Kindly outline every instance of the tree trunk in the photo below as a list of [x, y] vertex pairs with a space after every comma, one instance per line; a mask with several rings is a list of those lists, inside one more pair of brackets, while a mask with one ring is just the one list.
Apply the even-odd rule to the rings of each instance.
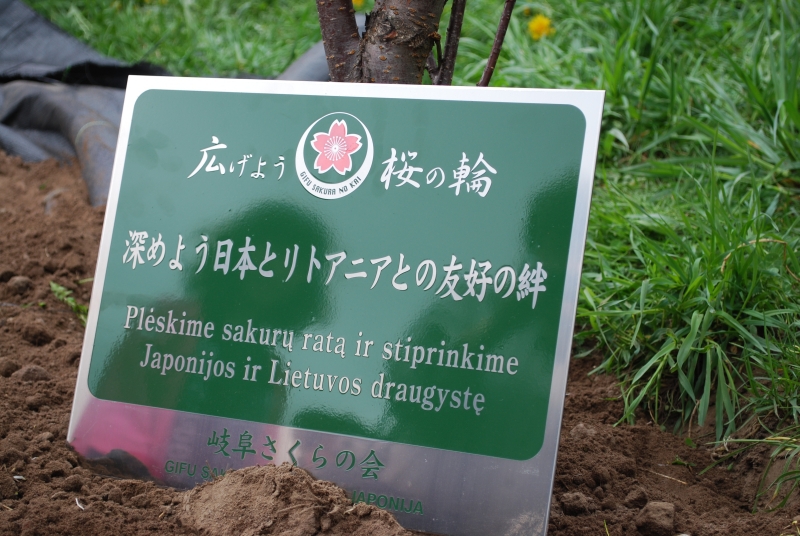
[[347, 81], [348, 75], [356, 70], [356, 66], [361, 64], [360, 41], [352, 0], [318, 0], [317, 5], [324, 47], [330, 75], [332, 81], [337, 82]]
[[326, 55], [332, 81], [416, 84], [422, 83], [423, 73], [434, 45], [440, 50], [439, 22], [446, 0], [376, 0], [374, 9], [368, 17], [364, 36], [359, 38], [351, 0], [319, 0], [317, 4]]
[[389, 83], [421, 84], [427, 60], [435, 43], [441, 39], [438, 32], [440, 19], [444, 6], [445, 0], [377, 0], [362, 41], [361, 56], [361, 72], [350, 81]]

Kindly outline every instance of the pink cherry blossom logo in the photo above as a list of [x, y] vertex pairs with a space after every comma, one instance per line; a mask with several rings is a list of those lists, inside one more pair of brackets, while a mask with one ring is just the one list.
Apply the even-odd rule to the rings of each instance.
[[320, 173], [325, 173], [332, 168], [342, 176], [353, 168], [351, 155], [355, 153], [362, 147], [361, 136], [354, 134], [348, 134], [346, 121], [342, 120], [334, 120], [327, 133], [321, 132], [315, 134], [310, 144], [318, 154], [314, 163], [314, 168]]
[[[328, 113], [312, 122], [305, 130], [299, 140], [295, 154], [295, 165], [297, 177], [305, 190], [317, 198], [329, 200], [339, 199], [351, 194], [367, 180], [374, 159], [374, 147], [372, 138], [368, 128], [361, 119], [350, 113], [342, 111]], [[323, 175], [332, 169], [337, 172], [326, 175], [323, 181]], [[324, 132], [325, 125], [331, 125]]]

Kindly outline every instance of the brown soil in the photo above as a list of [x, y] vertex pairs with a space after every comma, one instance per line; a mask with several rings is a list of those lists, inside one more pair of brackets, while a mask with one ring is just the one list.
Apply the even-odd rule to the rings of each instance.
[[[142, 534], [275, 535], [348, 534], [385, 536], [407, 534], [388, 513], [364, 504], [353, 506], [343, 490], [288, 465], [259, 467], [229, 473], [223, 478], [184, 493], [160, 488], [150, 483], [101, 477], [88, 471], [65, 442], [84, 329], [68, 306], [56, 299], [48, 286], [51, 280], [73, 291], [78, 303], [88, 304], [92, 285], [82, 281], [93, 276], [104, 211], [89, 207], [87, 193], [78, 169], [51, 161], [31, 166], [0, 152], [0, 535], [137, 535]], [[664, 432], [641, 417], [637, 426], [613, 426], [621, 413], [618, 389], [610, 376], [587, 376], [595, 361], [573, 361], [569, 382], [549, 530], [550, 535], [604, 534], [615, 535], [671, 536], [675, 534], [735, 536], [797, 534], [791, 524], [798, 505], [774, 513], [749, 513], [768, 452], [752, 453], [699, 476], [698, 471], [712, 463], [715, 451], [711, 446], [688, 447], [682, 438]]]
[[[704, 474], [698, 474], [726, 452], [724, 448], [708, 444], [714, 440], [713, 430], [694, 430], [692, 437], [698, 446], [692, 449], [682, 437], [665, 432], [641, 415], [634, 426], [614, 425], [623, 413], [618, 387], [611, 376], [587, 374], [600, 362], [588, 360], [573, 360], [570, 368], [548, 535], [606, 534], [606, 525], [609, 536], [636, 535], [671, 536], [675, 534], [735, 536], [772, 536], [800, 534], [792, 523], [799, 521], [797, 493], [792, 497], [787, 507], [780, 511], [751, 513], [759, 482], [769, 456], [769, 451], [755, 450], [718, 465]], [[662, 531], [648, 523], [647, 503], [667, 503], [673, 506], [674, 525], [670, 531]]]

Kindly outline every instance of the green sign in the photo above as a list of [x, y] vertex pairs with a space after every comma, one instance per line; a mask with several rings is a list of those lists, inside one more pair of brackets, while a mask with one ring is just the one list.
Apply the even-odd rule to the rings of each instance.
[[135, 104], [113, 227], [88, 380], [90, 393], [101, 399], [517, 460], [533, 458], [543, 444], [586, 127], [585, 115], [574, 105], [163, 90], [144, 91]]
[[603, 92], [518, 90], [132, 77], [128, 86], [68, 440], [81, 455], [123, 475], [149, 478], [166, 485], [188, 487], [236, 468], [262, 463], [291, 463], [344, 487], [354, 502], [362, 501], [392, 511], [407, 528], [464, 536], [546, 531], [603, 100]]

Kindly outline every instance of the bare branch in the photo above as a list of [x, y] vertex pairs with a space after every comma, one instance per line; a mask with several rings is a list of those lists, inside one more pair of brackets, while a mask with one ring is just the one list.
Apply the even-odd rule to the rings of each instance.
[[360, 40], [352, 0], [317, 0], [317, 6], [324, 47], [330, 75], [332, 81], [339, 82], [346, 81], [347, 77], [355, 68], [360, 61], [359, 46]]
[[432, 50], [427, 59], [426, 67], [429, 72], [432, 83], [435, 84], [439, 74], [442, 63], [442, 58], [441, 35], [437, 32], [434, 36], [436, 48], [435, 54], [435, 58]]
[[450, 20], [447, 31], [444, 55], [443, 59], [440, 59], [437, 75], [433, 81], [435, 85], [451, 85], [452, 81], [459, 42], [466, 4], [466, 0], [453, 0], [452, 4]]
[[490, 56], [485, 69], [481, 78], [477, 85], [485, 87], [488, 86], [494, 71], [502, 46], [516, 0], [506, 0], [503, 12], [500, 21]]
[[438, 64], [436, 58], [435, 60], [432, 52], [428, 57], [426, 67], [429, 71], [432, 82], [436, 85], [436, 80], [438, 76], [441, 63], [441, 59]]

